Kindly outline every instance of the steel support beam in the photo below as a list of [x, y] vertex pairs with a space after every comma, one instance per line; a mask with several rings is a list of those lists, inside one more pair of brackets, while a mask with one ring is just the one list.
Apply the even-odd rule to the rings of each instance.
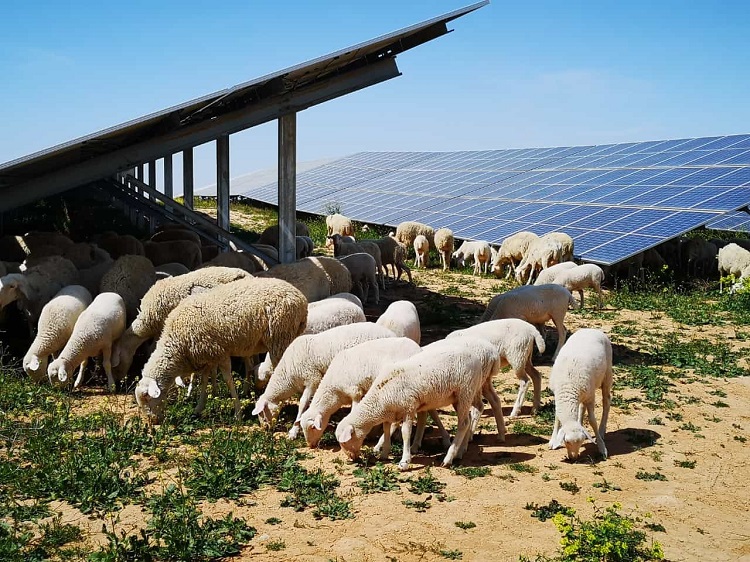
[[279, 259], [281, 263], [290, 263], [296, 260], [296, 113], [290, 113], [279, 117], [278, 122], [278, 179], [279, 233]]
[[217, 226], [223, 230], [230, 231], [230, 214], [229, 209], [230, 191], [229, 168], [229, 135], [221, 135], [216, 140], [217, 186]]
[[241, 108], [227, 114], [170, 132], [148, 140], [37, 178], [4, 190], [0, 199], [0, 212], [14, 208], [44, 197], [105, 177], [143, 162], [147, 162], [168, 153], [172, 153], [212, 141], [220, 136], [237, 132], [259, 124], [271, 121], [291, 112], [297, 112], [318, 104], [393, 78], [400, 75], [395, 59], [386, 58], [321, 83], [316, 83], [258, 103], [252, 106]]
[[194, 185], [193, 148], [191, 147], [183, 151], [183, 191], [184, 205], [191, 210], [193, 209]]
[[164, 157], [164, 167], [163, 171], [164, 189], [164, 195], [170, 198], [173, 198], [173, 156], [174, 155], [170, 154]]

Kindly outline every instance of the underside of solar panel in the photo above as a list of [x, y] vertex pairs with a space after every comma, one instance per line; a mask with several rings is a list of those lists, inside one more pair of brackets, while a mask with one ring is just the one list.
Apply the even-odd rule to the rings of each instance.
[[[591, 146], [448, 152], [367, 152], [350, 155], [297, 175], [298, 210], [323, 215], [335, 210], [362, 222], [394, 226], [407, 219], [452, 229], [457, 238], [487, 240], [495, 244], [518, 231], [531, 231], [539, 235], [561, 230], [574, 238], [576, 258], [602, 264], [614, 264], [669, 239], [702, 226], [728, 220], [726, 213], [744, 208], [750, 203], [750, 135], [728, 136]], [[277, 183], [271, 183], [241, 195], [270, 204], [277, 204]], [[749, 223], [750, 215], [740, 213]]]

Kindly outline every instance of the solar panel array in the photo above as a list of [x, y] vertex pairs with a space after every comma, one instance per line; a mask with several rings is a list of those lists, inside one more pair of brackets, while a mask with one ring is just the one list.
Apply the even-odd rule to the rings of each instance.
[[750, 213], [742, 211], [727, 213], [712, 221], [706, 224], [706, 227], [717, 230], [740, 232], [750, 232]]
[[[403, 220], [414, 220], [438, 227], [451, 228], [457, 238], [482, 239], [497, 243], [523, 229], [542, 235], [552, 231], [564, 231], [574, 238], [577, 258], [610, 265], [711, 221], [750, 203], [750, 135], [729, 136], [591, 146], [450, 152], [368, 152], [355, 154], [297, 175], [298, 210], [322, 215], [337, 210], [358, 221], [395, 226]], [[270, 204], [277, 204], [276, 182], [241, 194]]]

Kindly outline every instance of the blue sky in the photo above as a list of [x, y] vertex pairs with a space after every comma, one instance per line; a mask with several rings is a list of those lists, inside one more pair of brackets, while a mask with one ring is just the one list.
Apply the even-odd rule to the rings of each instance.
[[[490, 5], [449, 24], [456, 31], [397, 57], [403, 76], [298, 114], [298, 160], [305, 161], [369, 150], [460, 150], [589, 144], [729, 134], [750, 132], [750, 75], [747, 71], [750, 54], [750, 2], [504, 2], [494, 0]], [[193, 2], [110, 2], [9, 0], [3, 3], [0, 20], [0, 123], [0, 163], [378, 36], [466, 5], [468, 0], [297, 1]], [[230, 137], [232, 176], [276, 165], [276, 126], [273, 122]], [[196, 149], [196, 188], [215, 181], [214, 146], [205, 145]]]

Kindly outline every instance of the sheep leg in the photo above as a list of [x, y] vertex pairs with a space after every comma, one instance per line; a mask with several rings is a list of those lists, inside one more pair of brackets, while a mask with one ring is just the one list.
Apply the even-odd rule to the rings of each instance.
[[553, 323], [554, 323], [558, 333], [558, 344], [554, 354], [552, 358], [553, 362], [557, 357], [560, 350], [564, 344], [566, 340], [566, 329], [561, 319], [559, 322], [553, 318]]
[[582, 310], [584, 307], [584, 291], [583, 289], [579, 289], [580, 303], [579, 308]]
[[412, 416], [408, 415], [404, 418], [401, 426], [403, 446], [402, 458], [399, 463], [399, 469], [404, 470], [408, 469], [411, 459], [411, 449], [409, 445], [411, 441], [412, 421]]
[[553, 444], [556, 440], [557, 434], [561, 427], [561, 421], [556, 415], [554, 421], [552, 434], [548, 445], [550, 450], [555, 448]]
[[599, 430], [603, 443], [603, 438], [606, 434], [606, 429], [611, 401], [611, 383], [612, 379], [610, 373], [609, 377], [603, 384], [601, 388], [602, 390], [602, 405], [603, 407], [601, 421], [599, 425]]
[[373, 452], [378, 455], [381, 460], [385, 460], [389, 457], [391, 446], [391, 437], [398, 426], [398, 423], [392, 423], [386, 422], [382, 424], [383, 430], [382, 434], [377, 443], [373, 448]]
[[469, 411], [470, 427], [469, 433], [465, 436], [457, 453], [456, 458], [461, 459], [467, 450], [469, 442], [470, 442], [479, 425], [480, 420], [484, 407], [481, 393], [478, 393]]
[[451, 440], [451, 436], [445, 428], [441, 421], [437, 410], [430, 410], [428, 413], [437, 427], [441, 433], [442, 443], [444, 448], [447, 449], [450, 445]]
[[[423, 438], [426, 426], [427, 416], [427, 411], [421, 411], [417, 413], [417, 429], [415, 434], [413, 443], [411, 445], [411, 450], [412, 454], [416, 454], [420, 448]], [[405, 441], [404, 446], [406, 447], [407, 443]]]
[[523, 372], [519, 378], [519, 387], [517, 397], [512, 410], [509, 417], [514, 418], [518, 417], [522, 408], [530, 381], [529, 377]]
[[[499, 442], [505, 442], [505, 425], [503, 417], [501, 401], [492, 384], [491, 380], [489, 379], [483, 384], [482, 395], [490, 402], [496, 422], [498, 433]], [[483, 407], [480, 397], [479, 402], [480, 414], [483, 408]]]
[[300, 399], [296, 418], [292, 427], [289, 431], [288, 434], [289, 439], [296, 439], [299, 432], [302, 415], [307, 408], [312, 397], [314, 389], [308, 385], [304, 390]]
[[584, 409], [585, 407], [583, 403], [579, 403], [578, 410], [578, 420], [579, 424], [583, 425], [583, 419]]
[[[377, 279], [376, 277], [373, 284], [374, 290], [375, 300], [375, 304], [379, 304], [379, 293], [380, 289], [378, 285]], [[382, 289], [385, 290], [385, 282], [383, 277], [381, 275], [382, 285]]]
[[602, 436], [599, 430], [600, 429], [595, 416], [595, 409], [594, 411], [595, 403], [593, 399], [592, 401], [586, 404], [586, 408], [588, 413], [589, 422], [593, 429], [597, 445], [600, 452], [603, 458], [606, 459], [607, 457], [607, 450]]
[[240, 420], [242, 419], [242, 410], [240, 402], [231, 369], [231, 361], [228, 360], [219, 367], [220, 371], [229, 390], [230, 396], [233, 400], [234, 405], [235, 419]]
[[[196, 406], [193, 411], [194, 415], [200, 415], [205, 408], [207, 400], [207, 393], [208, 379], [210, 375], [210, 371], [209, 368], [204, 368], [200, 373], [201, 380], [200, 381], [200, 392], [198, 402]], [[191, 378], [191, 385], [193, 384]]]
[[85, 358], [80, 365], [78, 373], [73, 386], [74, 389], [79, 387], [81, 384], [83, 379], [83, 375], [88, 362], [88, 358]]
[[537, 369], [533, 365], [529, 359], [526, 365], [526, 372], [530, 377], [533, 384], [533, 414], [537, 413], [541, 404], [541, 375]]
[[111, 357], [112, 353], [112, 349], [111, 345], [109, 345], [104, 347], [102, 351], [102, 359], [103, 367], [107, 376], [108, 384], [108, 389], [113, 393], [116, 389], [116, 384], [113, 376], [112, 369]]

